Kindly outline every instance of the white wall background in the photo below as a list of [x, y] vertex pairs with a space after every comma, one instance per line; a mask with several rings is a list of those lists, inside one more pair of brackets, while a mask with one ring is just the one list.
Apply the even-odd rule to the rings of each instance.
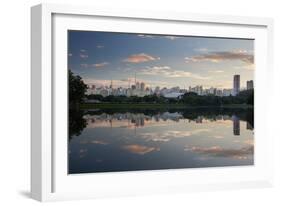
[[[1, 91], [0, 96], [0, 114], [1, 118], [0, 147], [0, 205], [38, 205], [39, 203], [29, 198], [29, 181], [30, 163], [29, 159], [30, 143], [30, 27], [30, 6], [47, 1], [27, 0], [7, 0], [1, 2], [0, 13], [1, 30], [0, 35], [0, 87]], [[276, 116], [272, 116], [272, 132], [276, 133], [275, 150], [275, 161], [276, 187], [268, 189], [247, 189], [236, 191], [220, 191], [172, 195], [165, 195], [103, 199], [95, 200], [88, 200], [68, 202], [46, 203], [46, 204], [75, 205], [79, 204], [88, 205], [120, 205], [124, 206], [129, 205], [196, 205], [270, 205], [281, 205], [281, 186], [280, 182], [281, 170], [280, 166], [281, 164], [281, 137], [279, 129], [279, 119], [281, 112], [281, 70], [281, 65], [279, 60], [281, 57], [280, 49], [281, 45], [281, 16], [279, 0], [227, 0], [154, 0], [104, 0], [100, 1], [96, 0], [51, 0], [47, 2], [79, 4], [96, 6], [100, 5], [107, 6], [157, 10], [162, 11], [168, 10], [173, 11], [212, 14], [220, 14], [250, 16], [261, 16], [274, 18], [275, 22], [275, 40], [274, 44], [275, 72], [274, 88], [268, 88], [275, 90], [276, 107], [271, 109], [275, 112]]]

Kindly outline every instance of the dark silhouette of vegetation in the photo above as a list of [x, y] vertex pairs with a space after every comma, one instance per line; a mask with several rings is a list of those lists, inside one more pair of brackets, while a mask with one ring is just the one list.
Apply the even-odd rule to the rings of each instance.
[[189, 105], [196, 106], [205, 106], [209, 105], [214, 106], [218, 106], [232, 104], [244, 104], [253, 105], [254, 103], [254, 90], [244, 90], [246, 91], [242, 91], [236, 96], [231, 96], [233, 95], [227, 96], [223, 96], [223, 97], [212, 95], [200, 96], [195, 93], [191, 92], [192, 93], [185, 93], [181, 99], [178, 101]]
[[[169, 99], [162, 96], [152, 95], [148, 95], [143, 97], [133, 96], [128, 97], [123, 95], [117, 96], [110, 95], [105, 97], [104, 97], [101, 95], [89, 95], [88, 94], [87, 99], [93, 100], [97, 100], [102, 102], [117, 103], [165, 103], [169, 102]], [[175, 101], [177, 101], [176, 99]]]
[[111, 95], [104, 97], [101, 95], [88, 95], [87, 98], [91, 100], [97, 100], [101, 102], [112, 103], [152, 103], [159, 104], [163, 103], [168, 104], [183, 104], [193, 106], [217, 106], [237, 104], [254, 105], [254, 90], [246, 90], [241, 92], [236, 96], [223, 96], [223, 97], [212, 95], [206, 95], [202, 96], [196, 94], [198, 93], [190, 92], [186, 93], [178, 98], [166, 98], [163, 96], [152, 95], [148, 95], [143, 97], [133, 96], [128, 97], [126, 96], [115, 96]]
[[81, 77], [77, 75], [78, 76], [74, 75], [69, 69], [69, 75], [68, 79], [69, 83], [68, 91], [69, 97], [68, 95], [69, 101], [68, 128], [69, 135], [69, 139], [70, 139], [74, 136], [76, 136], [80, 135], [83, 130], [86, 126], [87, 124], [85, 119], [83, 118], [84, 112], [83, 110], [79, 110], [79, 104], [82, 103], [85, 97], [85, 93], [87, 88], [87, 86], [83, 81]]
[[69, 96], [69, 105], [71, 108], [76, 107], [77, 104], [82, 103], [84, 98], [85, 98], [85, 94], [86, 92], [87, 86], [83, 81], [81, 77], [77, 75], [78, 76], [74, 75], [69, 69], [69, 79], [68, 77], [69, 85], [69, 92], [68, 90]]

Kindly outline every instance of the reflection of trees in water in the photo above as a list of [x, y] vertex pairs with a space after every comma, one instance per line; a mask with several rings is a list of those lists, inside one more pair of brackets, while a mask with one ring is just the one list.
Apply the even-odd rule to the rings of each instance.
[[177, 120], [181, 118], [192, 120], [200, 123], [200, 119], [202, 120], [203, 118], [211, 121], [224, 120], [231, 120], [233, 115], [239, 118], [240, 120], [245, 121], [254, 129], [254, 114], [253, 109], [228, 108], [227, 108], [194, 108], [190, 109], [103, 109], [92, 111], [85, 112], [90, 115], [100, 115], [105, 114], [109, 115], [130, 113], [133, 114], [142, 114], [148, 117], [154, 117], [156, 120], [160, 118], [165, 119]]
[[69, 131], [69, 139], [70, 139], [74, 136], [79, 136], [83, 130], [87, 125], [86, 120], [87, 119], [83, 118], [84, 114], [84, 111], [82, 110], [69, 110], [69, 117], [68, 121]]
[[126, 119], [136, 126], [144, 126], [146, 120], [147, 121], [153, 120], [157, 122], [161, 120], [165, 121], [167, 120], [178, 121], [181, 119], [187, 119], [194, 122], [198, 123], [202, 123], [204, 119], [211, 121], [226, 120], [233, 120], [233, 131], [235, 135], [240, 135], [240, 120], [247, 122], [247, 129], [254, 129], [254, 114], [253, 109], [233, 109], [211, 108], [195, 108], [193, 109], [170, 109], [166, 110], [158, 109], [131, 109], [127, 110], [119, 109], [110, 109], [90, 110], [86, 111], [82, 110], [69, 110], [69, 136], [70, 140], [74, 135], [79, 136], [83, 130], [87, 125], [87, 121], [93, 123], [97, 120], [103, 121], [122, 120]]

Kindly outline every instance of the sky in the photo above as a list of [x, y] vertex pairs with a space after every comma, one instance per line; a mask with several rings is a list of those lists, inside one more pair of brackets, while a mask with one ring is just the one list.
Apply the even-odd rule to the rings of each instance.
[[141, 34], [122, 33], [91, 31], [78, 31], [70, 30], [68, 33], [68, 67], [73, 73], [82, 77], [85, 83], [100, 86], [109, 86], [112, 79], [113, 87], [127, 87], [135, 82], [135, 75], [138, 82], [143, 82], [149, 87], [154, 88], [157, 86], [170, 88], [177, 86], [181, 88], [187, 88], [191, 86], [201, 85], [206, 88], [212, 87], [221, 88], [233, 88], [233, 75], [240, 74], [241, 87], [246, 87], [246, 80], [254, 80], [254, 40], [246, 39], [213, 38], [209, 37], [181, 36]]

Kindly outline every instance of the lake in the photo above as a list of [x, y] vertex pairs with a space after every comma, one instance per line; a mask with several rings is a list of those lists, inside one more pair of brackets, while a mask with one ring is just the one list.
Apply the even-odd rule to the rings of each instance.
[[141, 109], [137, 110], [127, 109], [119, 109], [73, 110], [69, 112], [69, 135], [68, 156], [69, 174], [105, 172], [148, 170], [212, 167], [254, 165], [254, 122], [253, 109], [193, 108], [195, 109]]

